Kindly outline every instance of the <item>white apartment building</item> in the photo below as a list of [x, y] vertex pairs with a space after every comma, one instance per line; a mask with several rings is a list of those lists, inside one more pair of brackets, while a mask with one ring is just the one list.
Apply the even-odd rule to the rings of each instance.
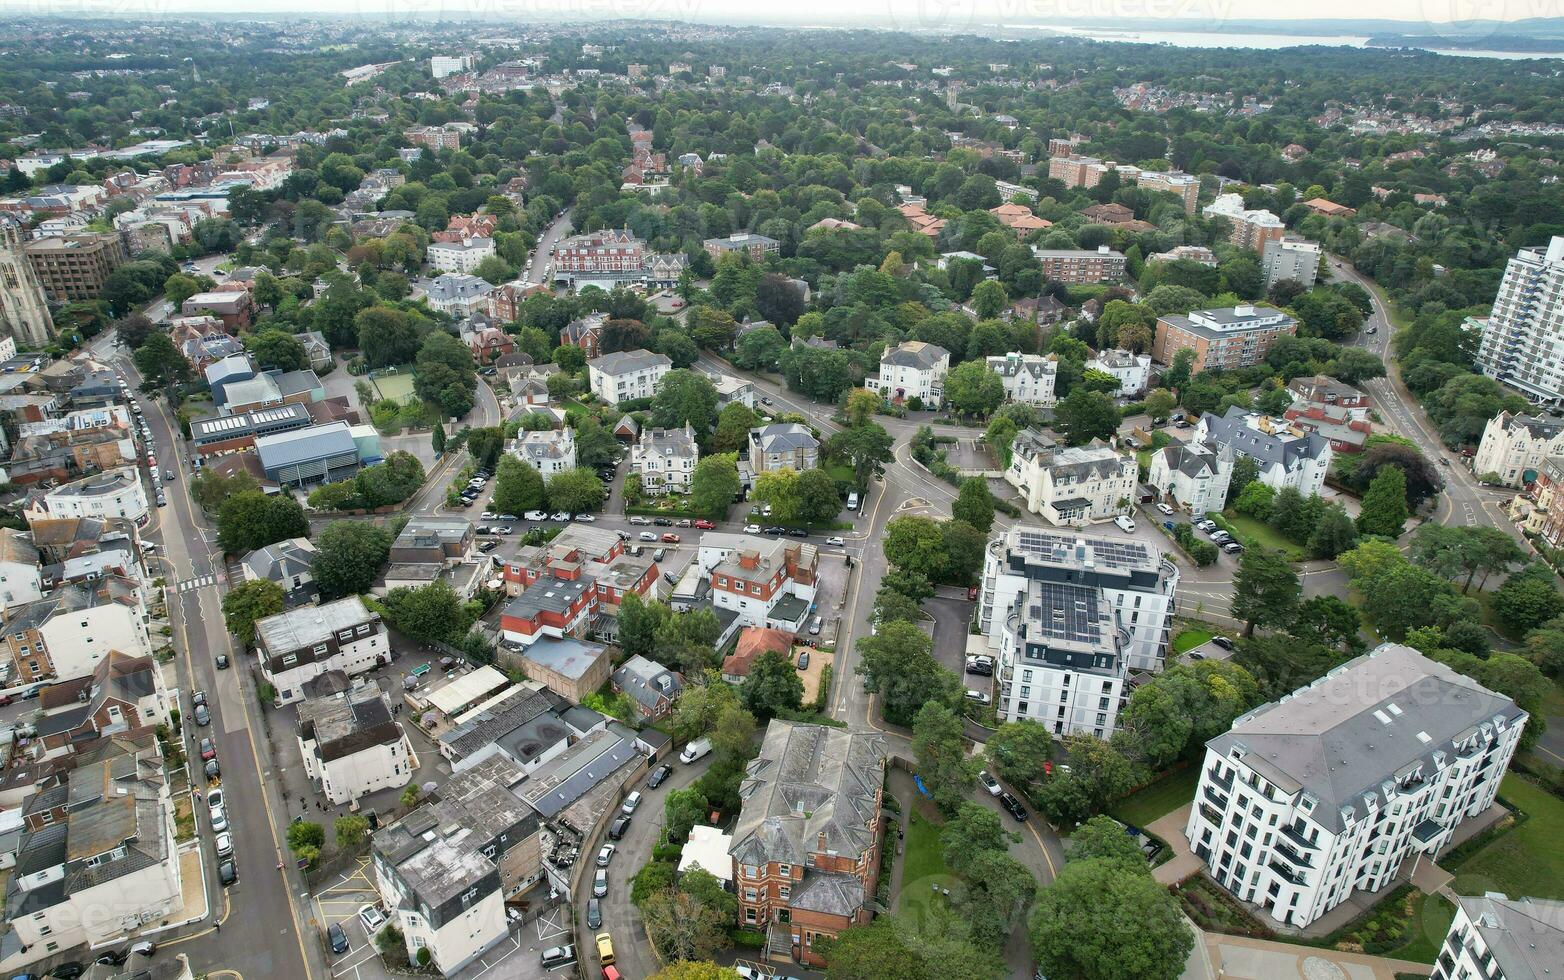
[[1230, 448], [1212, 446], [1192, 441], [1186, 445], [1170, 445], [1154, 453], [1151, 458], [1147, 483], [1194, 516], [1224, 509], [1236, 457]]
[[1417, 854], [1434, 861], [1462, 821], [1485, 811], [1493, 802], [1528, 717], [1514, 702], [1406, 646], [1386, 643], [1283, 698], [1235, 719], [1229, 731], [1209, 741], [1185, 836], [1214, 879], [1241, 900], [1258, 906], [1279, 924], [1307, 926], [1359, 890], [1374, 893], [1392, 886], [1405, 861]]
[[148, 500], [136, 470], [130, 466], [102, 472], [46, 491], [42, 499], [42, 516], [58, 518], [89, 517], [116, 517], [129, 519], [141, 524], [147, 519], [149, 512]]
[[1319, 243], [1292, 236], [1285, 236], [1279, 239], [1266, 241], [1262, 253], [1262, 270], [1267, 291], [1278, 282], [1292, 279], [1308, 289], [1317, 282], [1322, 247]]
[[1085, 446], [1060, 448], [1035, 430], [1027, 429], [1018, 434], [1013, 441], [1011, 465], [1005, 471], [1005, 480], [1023, 494], [1028, 509], [1056, 525], [1078, 526], [1108, 520], [1131, 511], [1137, 490], [1138, 465], [1136, 460], [1098, 442]]
[[436, 271], [447, 273], [473, 274], [483, 260], [496, 254], [496, 247], [493, 239], [485, 237], [475, 237], [456, 242], [432, 242], [426, 250], [426, 260]]
[[1473, 473], [1479, 476], [1496, 473], [1505, 486], [1518, 487], [1533, 482], [1541, 471], [1543, 462], [1549, 456], [1564, 454], [1564, 421], [1502, 412], [1487, 423], [1473, 462]]
[[473, 67], [474, 61], [471, 56], [449, 56], [437, 55], [430, 58], [430, 67], [432, 78], [437, 80], [455, 74], [466, 71]]
[[1476, 360], [1481, 372], [1516, 388], [1534, 398], [1554, 402], [1564, 397], [1564, 236], [1554, 236], [1546, 248], [1523, 248], [1508, 263], [1483, 332]]
[[1227, 219], [1231, 226], [1229, 240], [1234, 246], [1262, 253], [1267, 242], [1279, 239], [1285, 234], [1285, 223], [1269, 210], [1245, 208], [1241, 194], [1229, 193], [1218, 196], [1213, 203], [1203, 208], [1203, 214], [1208, 217], [1221, 217]]
[[1040, 406], [1052, 405], [1056, 400], [1055, 390], [1057, 371], [1057, 356], [1018, 353], [1012, 352], [1007, 354], [988, 356], [985, 361], [988, 368], [998, 374], [1004, 384], [1007, 401]]
[[302, 607], [258, 620], [255, 625], [257, 653], [263, 675], [276, 691], [275, 703], [280, 706], [304, 699], [304, 684], [327, 671], [339, 670], [351, 676], [367, 671], [392, 657], [385, 627], [377, 613], [371, 613], [356, 595], [322, 605]]
[[0, 530], [0, 611], [38, 600], [44, 596], [39, 554], [28, 531], [7, 528]]
[[1128, 350], [1108, 349], [1099, 352], [1085, 363], [1086, 370], [1096, 370], [1113, 376], [1121, 383], [1117, 395], [1124, 397], [1135, 397], [1145, 392], [1149, 384], [1152, 360], [1150, 354], [1136, 354]]
[[405, 733], [393, 718], [389, 704], [377, 685], [370, 683], [329, 697], [304, 702], [298, 706], [297, 737], [306, 774], [333, 805], [349, 804], [378, 790], [404, 786], [412, 776], [413, 752]]
[[699, 456], [699, 449], [690, 423], [682, 429], [642, 429], [638, 440], [631, 449], [631, 471], [641, 477], [643, 493], [659, 495], [671, 492], [685, 493], [689, 491]]
[[545, 478], [577, 468], [577, 453], [573, 430], [568, 427], [556, 430], [523, 431], [519, 433], [515, 448], [516, 455], [532, 464]]
[[8, 649], [17, 678], [27, 680], [50, 679], [61, 682], [92, 675], [111, 650], [133, 657], [151, 656], [152, 648], [147, 628], [147, 614], [138, 583], [114, 574], [89, 583], [62, 585], [38, 600], [9, 609], [4, 624], [0, 624], [1, 658]]
[[1106, 739], [1115, 729], [1129, 671], [1160, 671], [1168, 648], [1180, 572], [1156, 548], [1136, 539], [1093, 537], [1037, 526], [1016, 525], [995, 535], [988, 545], [979, 600], [980, 630], [999, 665], [997, 709], [1001, 720], [1036, 720], [1057, 734], [1089, 733]]
[[1329, 440], [1288, 421], [1245, 412], [1234, 405], [1222, 417], [1207, 412], [1197, 424], [1192, 441], [1229, 449], [1237, 456], [1249, 457], [1258, 465], [1259, 481], [1276, 490], [1292, 487], [1306, 498], [1320, 493], [1333, 455]]
[[664, 355], [644, 350], [606, 354], [588, 361], [590, 389], [594, 395], [611, 405], [628, 400], [651, 398], [663, 378], [672, 367], [672, 361]]
[[900, 402], [917, 398], [927, 405], [938, 405], [943, 399], [943, 383], [950, 366], [951, 353], [939, 345], [918, 341], [906, 341], [884, 352], [881, 359], [879, 376], [865, 378], [865, 387], [891, 401]]
[[1482, 896], [1456, 896], [1457, 909], [1433, 968], [1431, 980], [1542, 980], [1555, 974], [1564, 960], [1564, 901], [1528, 898], [1511, 899], [1501, 893], [1489, 892]]

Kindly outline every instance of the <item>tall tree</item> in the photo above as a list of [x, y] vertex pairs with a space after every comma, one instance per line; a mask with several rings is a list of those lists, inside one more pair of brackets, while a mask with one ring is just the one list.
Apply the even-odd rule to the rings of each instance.
[[516, 515], [541, 508], [546, 502], [544, 478], [531, 463], [508, 453], [500, 458], [496, 473], [496, 481], [492, 501], [493, 508], [501, 513]]
[[1120, 420], [1120, 413], [1111, 396], [1078, 387], [1057, 403], [1055, 409], [1055, 421], [1065, 435], [1067, 443], [1072, 446], [1081, 446], [1095, 439], [1108, 439], [1116, 433]]
[[315, 554], [312, 563], [311, 573], [323, 599], [330, 600], [368, 592], [389, 557], [392, 535], [388, 529], [365, 521], [340, 520], [329, 523], [314, 539]]
[[966, 757], [962, 719], [946, 705], [931, 701], [920, 708], [913, 721], [912, 745], [920, 776], [937, 806], [948, 814], [954, 814], [971, 789], [976, 776], [976, 766]]
[[1290, 621], [1301, 591], [1296, 573], [1289, 561], [1280, 551], [1257, 547], [1244, 552], [1234, 582], [1234, 592], [1231, 606], [1234, 617], [1245, 622], [1244, 636], [1252, 636], [1257, 626], [1282, 627]]
[[1171, 895], [1141, 867], [1129, 867], [1115, 860], [1090, 859], [1068, 862], [1053, 883], [1039, 891], [1027, 928], [1033, 952], [1044, 975], [1092, 980], [1116, 980], [1132, 976], [1141, 980], [1175, 980], [1182, 974], [1195, 940]]
[[783, 712], [796, 711], [801, 708], [804, 689], [802, 681], [789, 656], [769, 649], [754, 660], [740, 689], [741, 699], [745, 707], [760, 720], [767, 720]]
[[994, 499], [985, 480], [979, 476], [963, 480], [952, 509], [953, 517], [966, 522], [985, 535], [992, 529], [995, 511]]
[[952, 708], [960, 704], [963, 689], [959, 678], [933, 658], [931, 638], [911, 622], [895, 621], [880, 625], [876, 634], [858, 641], [859, 659], [858, 672], [864, 676], [866, 690], [877, 695], [883, 717], [892, 724], [910, 725], [920, 708], [930, 702], [940, 702]]
[[254, 625], [258, 620], [280, 613], [284, 610], [284, 594], [281, 586], [268, 580], [256, 580], [243, 583], [233, 588], [223, 596], [222, 607], [227, 630], [239, 639], [242, 647], [247, 649], [254, 640]]
[[1406, 500], [1406, 478], [1399, 467], [1385, 466], [1378, 472], [1363, 499], [1356, 525], [1360, 533], [1382, 535], [1393, 539], [1400, 536], [1409, 515]]
[[727, 453], [707, 456], [699, 460], [691, 480], [690, 508], [719, 520], [726, 518], [729, 508], [741, 491], [742, 487], [737, 468], [737, 453]]

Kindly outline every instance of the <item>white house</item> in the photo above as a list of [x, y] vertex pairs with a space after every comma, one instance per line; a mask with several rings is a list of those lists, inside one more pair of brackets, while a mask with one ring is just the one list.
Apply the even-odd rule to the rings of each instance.
[[0, 630], [0, 658], [10, 654], [17, 678], [24, 680], [51, 679], [57, 682], [91, 675], [111, 650], [132, 656], [151, 656], [152, 648], [147, 629], [147, 615], [138, 583], [113, 574], [89, 583], [64, 585], [33, 602], [12, 608]]
[[102, 472], [46, 491], [42, 499], [42, 509], [48, 517], [62, 518], [83, 517], [121, 517], [143, 523], [149, 514], [148, 499], [136, 470], [130, 466]]
[[1192, 849], [1217, 882], [1282, 925], [1307, 926], [1360, 890], [1373, 893], [1393, 886], [1405, 862], [1417, 855], [1434, 862], [1463, 821], [1491, 807], [1528, 717], [1513, 701], [1406, 646], [1386, 643], [1283, 698], [1237, 718], [1227, 732], [1209, 741], [1185, 835]]
[[865, 378], [865, 387], [889, 400], [899, 402], [917, 398], [927, 405], [938, 405], [943, 399], [943, 383], [950, 366], [950, 352], [937, 345], [920, 341], [906, 341], [884, 352], [881, 359], [879, 376]]
[[1080, 525], [1108, 520], [1131, 511], [1136, 495], [1138, 467], [1136, 459], [1097, 442], [1087, 446], [1059, 448], [1036, 431], [1029, 428], [1018, 434], [1012, 445], [1012, 462], [1005, 472], [1005, 480], [1023, 494], [1027, 508], [1057, 525]]
[[1222, 417], [1206, 412], [1196, 427], [1192, 441], [1229, 449], [1236, 455], [1252, 459], [1258, 466], [1258, 480], [1275, 490], [1292, 487], [1306, 498], [1320, 493], [1333, 455], [1329, 440], [1289, 421], [1246, 412], [1234, 405]]
[[1217, 447], [1192, 441], [1186, 445], [1172, 444], [1152, 454], [1147, 483], [1171, 498], [1178, 505], [1196, 516], [1224, 509], [1234, 464], [1234, 456], [1230, 447]]
[[531, 463], [545, 478], [577, 468], [577, 455], [573, 429], [567, 427], [556, 430], [521, 431], [518, 435], [515, 451], [519, 457]]
[[699, 456], [699, 449], [691, 426], [688, 422], [683, 429], [643, 429], [638, 440], [631, 450], [631, 471], [641, 476], [643, 492], [654, 495], [672, 492], [684, 493], [689, 491]]
[[1086, 370], [1096, 370], [1112, 375], [1119, 380], [1120, 386], [1118, 394], [1125, 397], [1135, 397], [1143, 393], [1149, 385], [1151, 358], [1150, 354], [1136, 354], [1128, 350], [1111, 349], [1101, 351], [1085, 363]]
[[28, 531], [7, 528], [0, 530], [0, 610], [35, 601], [43, 597], [39, 554]]
[[1496, 473], [1504, 485], [1518, 487], [1534, 482], [1545, 458], [1564, 453], [1564, 421], [1502, 412], [1487, 423], [1473, 462], [1473, 473], [1479, 476]]
[[1040, 406], [1052, 405], [1056, 400], [1055, 391], [1058, 361], [1056, 356], [1012, 352], [1001, 356], [997, 355], [986, 357], [986, 364], [988, 368], [998, 374], [1004, 384], [1007, 401]]
[[473, 273], [483, 260], [496, 254], [496, 247], [493, 238], [476, 237], [454, 242], [432, 242], [426, 250], [427, 261], [435, 270], [448, 273]]
[[819, 556], [817, 547], [810, 542], [744, 535], [717, 535], [709, 533], [703, 536], [698, 559], [707, 570], [711, 587], [710, 598], [715, 607], [728, 610], [737, 615], [740, 625], [776, 628], [797, 632], [803, 627], [816, 593]]
[[488, 310], [490, 303], [490, 295], [495, 288], [485, 280], [469, 274], [452, 272], [443, 274], [431, 280], [425, 288], [425, 298], [430, 307], [457, 318], [463, 318]]
[[413, 753], [406, 735], [393, 717], [389, 706], [378, 685], [370, 683], [327, 697], [299, 704], [296, 734], [306, 773], [332, 805], [351, 804], [359, 798], [382, 789], [402, 787], [413, 774]]
[[263, 676], [276, 690], [275, 703], [282, 705], [304, 699], [304, 684], [327, 671], [337, 670], [353, 676], [390, 661], [391, 652], [385, 627], [377, 613], [371, 613], [358, 596], [351, 596], [321, 605], [302, 607], [258, 620], [255, 625], [257, 651]]
[[1432, 980], [1475, 980], [1492, 977], [1498, 980], [1540, 980], [1554, 973], [1564, 961], [1564, 901], [1521, 897], [1513, 900], [1499, 892], [1489, 892], [1482, 896], [1455, 896], [1457, 910], [1433, 967]]
[[673, 366], [671, 360], [663, 354], [642, 350], [606, 354], [588, 361], [589, 379], [591, 392], [608, 404], [617, 404], [622, 401], [651, 398], [663, 378]]

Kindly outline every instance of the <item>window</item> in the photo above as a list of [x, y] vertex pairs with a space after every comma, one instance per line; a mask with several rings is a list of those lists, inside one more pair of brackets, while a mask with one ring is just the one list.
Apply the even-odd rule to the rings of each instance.
[[791, 864], [778, 864], [778, 873], [785, 877], [791, 877]]
[[290, 653], [283, 656], [281, 662], [284, 667], [290, 667], [296, 665], [298, 661], [298, 655]]

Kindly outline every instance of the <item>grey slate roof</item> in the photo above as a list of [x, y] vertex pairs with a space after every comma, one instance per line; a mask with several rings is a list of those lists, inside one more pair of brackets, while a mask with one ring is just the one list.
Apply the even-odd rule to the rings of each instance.
[[660, 353], [639, 349], [638, 350], [609, 353], [588, 361], [589, 366], [606, 375], [615, 376], [643, 370], [656, 366], [671, 367], [672, 363], [668, 357]]
[[759, 756], [749, 764], [740, 787], [741, 807], [729, 853], [744, 865], [761, 865], [774, 861], [805, 866], [808, 853], [829, 850], [856, 856], [869, 848], [875, 839], [876, 798], [882, 783], [887, 748], [881, 735], [775, 720], [768, 725]]
[[939, 345], [917, 341], [908, 341], [888, 350], [882, 356], [880, 363], [895, 366], [905, 366], [925, 370], [932, 369], [942, 358], [950, 358], [950, 352]]
[[1236, 747], [1244, 762], [1286, 793], [1304, 791], [1318, 801], [1310, 817], [1332, 833], [1343, 825], [1343, 811], [1363, 812], [1363, 798], [1377, 796], [1383, 806], [1397, 776], [1419, 765], [1431, 773], [1435, 755], [1455, 756], [1458, 743], [1493, 731], [1498, 724], [1515, 725], [1528, 717], [1512, 700], [1404, 645], [1388, 643], [1337, 668], [1310, 685], [1236, 719], [1229, 731], [1209, 741], [1206, 745], [1225, 757]]
[[1510, 899], [1502, 894], [1490, 892], [1481, 897], [1459, 896], [1457, 900], [1479, 934], [1505, 980], [1541, 980], [1545, 977], [1558, 975], [1564, 962], [1564, 901], [1530, 898]]
[[646, 708], [655, 709], [661, 698], [674, 699], [684, 686], [679, 674], [656, 662], [635, 654], [612, 673], [613, 684]]
[[259, 579], [281, 583], [296, 575], [311, 574], [314, 548], [307, 538], [294, 538], [281, 541], [250, 552], [243, 560], [244, 566]]
[[1161, 450], [1169, 470], [1179, 472], [1191, 477], [1198, 477], [1206, 475], [1216, 475], [1218, 470], [1216, 453], [1213, 448], [1204, 444], [1196, 445], [1175, 444], [1165, 447]]
[[544, 691], [517, 686], [509, 693], [504, 701], [494, 707], [484, 709], [481, 713], [441, 735], [439, 741], [459, 757], [464, 757], [538, 717], [551, 711], [553, 702]]
[[1055, 477], [1066, 476], [1078, 479], [1101, 479], [1116, 477], [1134, 459], [1120, 454], [1115, 450], [1094, 440], [1091, 445], [1056, 449], [1048, 469]]
[[762, 453], [777, 453], [792, 452], [799, 449], [817, 449], [819, 444], [808, 428], [798, 423], [778, 423], [751, 429], [751, 443], [757, 445]]
[[1300, 459], [1316, 459], [1329, 449], [1329, 440], [1315, 433], [1306, 433], [1301, 436], [1280, 436], [1259, 431], [1247, 425], [1246, 420], [1251, 414], [1236, 406], [1230, 406], [1225, 415], [1220, 417], [1208, 412], [1202, 418], [1207, 434], [1207, 441], [1220, 445], [1226, 445], [1264, 465], [1280, 464], [1290, 469]]
[[789, 904], [791, 908], [842, 916], [851, 916], [864, 905], [864, 890], [862, 882], [851, 874], [812, 870], [804, 876], [803, 882], [792, 892]]

